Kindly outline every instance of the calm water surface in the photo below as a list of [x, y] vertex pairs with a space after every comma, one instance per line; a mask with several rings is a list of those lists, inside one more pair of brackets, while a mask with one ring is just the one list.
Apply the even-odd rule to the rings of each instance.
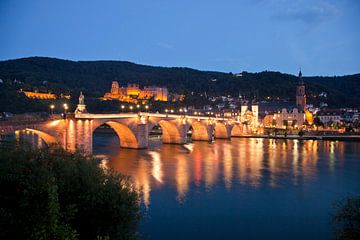
[[349, 194], [360, 194], [360, 143], [348, 142], [247, 139], [217, 140], [213, 143], [201, 142], [190, 143], [184, 146], [174, 145], [162, 145], [159, 140], [153, 140], [150, 148], [146, 150], [119, 149], [116, 136], [96, 134], [94, 141], [94, 150], [99, 154], [106, 154], [109, 165], [124, 174], [130, 175], [143, 194], [143, 217], [140, 228], [143, 239], [313, 239], [332, 239], [330, 216], [333, 202]]
[[[183, 145], [162, 145], [160, 139], [152, 139], [150, 148], [146, 150], [119, 149], [118, 139], [115, 135], [94, 133], [94, 153], [104, 156], [103, 164], [110, 166], [122, 173], [130, 176], [143, 195], [142, 202], [143, 217], [141, 222], [140, 231], [144, 239], [168, 240], [181, 239], [332, 239], [330, 220], [333, 202], [351, 194], [360, 194], [360, 142], [354, 142], [279, 140], [259, 139], [244, 139], [234, 138], [230, 141], [217, 140], [211, 144], [204, 142], [196, 142]], [[40, 140], [30, 134], [32, 142], [41, 144]]]

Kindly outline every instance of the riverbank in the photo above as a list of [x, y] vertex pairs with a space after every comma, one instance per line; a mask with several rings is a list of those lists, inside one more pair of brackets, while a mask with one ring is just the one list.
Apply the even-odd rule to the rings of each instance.
[[286, 135], [288, 136], [280, 135], [276, 136], [270, 135], [246, 135], [239, 137], [242, 138], [261, 138], [276, 139], [280, 139], [299, 140], [317, 140], [336, 141], [360, 141], [360, 135], [338, 135], [318, 136], [314, 135], [308, 136], [303, 136], [301, 137], [297, 135]]

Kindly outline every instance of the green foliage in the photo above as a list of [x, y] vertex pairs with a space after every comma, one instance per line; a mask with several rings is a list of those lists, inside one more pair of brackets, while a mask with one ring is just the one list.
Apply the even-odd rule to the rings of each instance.
[[335, 203], [335, 213], [332, 217], [332, 222], [333, 222], [336, 239], [343, 240], [356, 240], [360, 239], [360, 196], [349, 196], [343, 200]]
[[[267, 97], [294, 100], [295, 88], [298, 81], [297, 76], [267, 71], [256, 73], [243, 72], [241, 77], [228, 73], [203, 71], [187, 68], [171, 68], [146, 66], [122, 61], [70, 61], [51, 58], [33, 57], [14, 60], [0, 61], [0, 78], [12, 86], [6, 88], [5, 83], [0, 85], [0, 107], [12, 112], [16, 112], [28, 104], [31, 110], [36, 108], [40, 110], [48, 109], [48, 106], [43, 106], [38, 102], [34, 101], [30, 102], [26, 98], [18, 99], [16, 90], [23, 87], [35, 87], [39, 89], [49, 89], [56, 93], [71, 93], [73, 108], [76, 104], [78, 95], [81, 90], [85, 93], [86, 101], [92, 101], [97, 102], [96, 98], [103, 96], [105, 92], [110, 91], [111, 81], [118, 80], [122, 86], [131, 83], [137, 83], [141, 86], [151, 85], [166, 86], [173, 92], [185, 94], [190, 103], [206, 103], [206, 98], [199, 95], [206, 92], [208, 96], [230, 95], [234, 97], [240, 93], [248, 98], [253, 98], [255, 94], [260, 100]], [[343, 106], [358, 106], [360, 102], [360, 74], [339, 77], [304, 77], [307, 91], [308, 101], [316, 104], [324, 100], [332, 107]], [[328, 98], [324, 99], [317, 95], [322, 92], [327, 92]], [[104, 107], [108, 107], [112, 110], [118, 109], [111, 104], [105, 103]], [[14, 79], [21, 81], [21, 85], [13, 83]], [[101, 109], [103, 103], [97, 103], [100, 105], [95, 110]], [[6, 104], [14, 99], [13, 104]], [[0, 112], [6, 110], [0, 109]]]
[[32, 150], [2, 143], [0, 147], [0, 220], [0, 239], [135, 239], [139, 215], [139, 195], [128, 178], [109, 170], [101, 169], [97, 160], [91, 157], [86, 157], [76, 153], [72, 154], [55, 147], [45, 150]]

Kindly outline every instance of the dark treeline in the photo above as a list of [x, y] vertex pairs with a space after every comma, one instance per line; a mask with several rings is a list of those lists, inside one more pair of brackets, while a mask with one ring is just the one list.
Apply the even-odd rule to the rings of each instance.
[[[189, 96], [192, 92], [196, 94], [206, 92], [208, 96], [221, 95], [228, 95], [237, 96], [241, 93], [249, 98], [255, 96], [261, 100], [267, 97], [293, 100], [298, 76], [268, 71], [257, 73], [242, 72], [241, 77], [230, 73], [203, 71], [187, 68], [172, 68], [147, 66], [121, 61], [71, 61], [51, 58], [37, 57], [0, 61], [0, 78], [5, 82], [12, 83], [6, 90], [0, 84], [0, 106], [2, 107], [6, 102], [5, 98], [13, 97], [14, 93], [8, 92], [21, 88], [36, 88], [40, 90], [50, 90], [57, 93], [70, 93], [75, 97], [81, 90], [89, 97], [99, 97], [109, 90], [113, 80], [118, 80], [122, 86], [131, 83], [137, 83], [141, 86], [151, 85], [166, 86], [171, 91]], [[309, 101], [316, 104], [320, 101], [325, 101], [332, 107], [345, 106], [358, 106], [360, 102], [360, 74], [337, 77], [304, 77]], [[327, 99], [322, 99], [317, 96], [322, 92], [327, 92]], [[14, 78], [23, 83], [13, 83]]]
[[112, 171], [102, 169], [99, 165], [99, 161], [90, 156], [83, 156], [79, 153], [69, 153], [59, 148], [53, 147], [48, 149], [34, 150], [25, 146], [19, 146], [14, 143], [0, 142], [0, 239], [138, 239], [137, 229], [140, 213], [140, 195], [128, 178]]

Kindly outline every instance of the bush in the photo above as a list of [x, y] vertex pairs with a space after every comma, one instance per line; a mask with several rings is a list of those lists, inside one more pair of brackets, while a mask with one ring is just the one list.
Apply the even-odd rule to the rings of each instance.
[[336, 202], [335, 207], [336, 212], [333, 216], [332, 220], [334, 227], [336, 239], [343, 240], [356, 240], [360, 239], [360, 196], [354, 197], [355, 196], [350, 196], [341, 201]]
[[59, 148], [53, 147], [48, 149], [34, 150], [23, 148], [14, 144], [8, 144], [0, 143], [0, 239], [137, 239], [137, 227], [139, 220], [139, 193], [135, 189], [128, 178], [112, 171], [100, 168], [97, 160], [90, 156], [83, 156], [78, 153], [69, 153]]

